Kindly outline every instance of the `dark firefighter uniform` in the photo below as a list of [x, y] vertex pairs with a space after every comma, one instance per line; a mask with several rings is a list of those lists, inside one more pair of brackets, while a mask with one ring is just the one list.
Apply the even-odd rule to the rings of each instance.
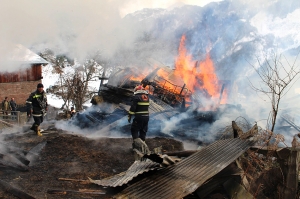
[[129, 111], [128, 118], [128, 122], [131, 122], [131, 119], [133, 115], [135, 116], [132, 123], [131, 128], [131, 132], [133, 140], [137, 138], [139, 138], [144, 141], [145, 141], [147, 130], [148, 130], [149, 114], [148, 107], [149, 109], [149, 102], [148, 91], [144, 90], [143, 86], [139, 86], [134, 89], [134, 95], [132, 99], [132, 104]]
[[37, 86], [37, 90], [30, 94], [29, 98], [25, 101], [29, 108], [30, 106], [30, 110], [32, 114], [34, 121], [33, 126], [32, 124], [31, 130], [34, 130], [38, 136], [39, 136], [43, 135], [40, 132], [40, 125], [43, 121], [45, 113], [46, 113], [48, 104], [47, 103], [47, 97], [45, 92], [43, 89], [43, 84], [39, 83]]

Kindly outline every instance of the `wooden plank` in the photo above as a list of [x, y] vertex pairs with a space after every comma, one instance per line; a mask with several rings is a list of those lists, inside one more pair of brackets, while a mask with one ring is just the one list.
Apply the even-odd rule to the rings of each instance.
[[65, 181], [79, 182], [81, 184], [90, 184], [90, 181], [88, 180], [80, 180], [76, 179], [64, 178], [58, 178], [58, 180]]
[[102, 195], [107, 193], [101, 190], [97, 190], [81, 189], [77, 190], [79, 191], [73, 190], [64, 190], [52, 189], [48, 189], [47, 192], [49, 194], [56, 194], [60, 195], [73, 194], [85, 194], [98, 195]]

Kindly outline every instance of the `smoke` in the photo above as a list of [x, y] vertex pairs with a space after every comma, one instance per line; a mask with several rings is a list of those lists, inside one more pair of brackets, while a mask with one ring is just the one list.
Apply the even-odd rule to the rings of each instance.
[[168, 120], [164, 121], [162, 128], [162, 132], [171, 136], [173, 136], [171, 132], [171, 131], [176, 129], [178, 124], [180, 123], [180, 121], [189, 117], [188, 113], [181, 113], [181, 114], [174, 116]]
[[123, 111], [119, 109], [116, 104], [107, 103], [103, 103], [96, 106], [92, 106], [83, 111], [78, 113], [69, 120], [65, 121], [59, 121], [55, 122], [55, 128], [60, 129], [67, 131], [67, 133], [73, 133], [83, 135], [90, 138], [109, 137], [130, 137], [131, 135], [130, 133], [126, 135], [117, 129], [129, 124], [127, 120], [127, 115], [123, 114]]
[[47, 48], [55, 50], [55, 52], [65, 53], [82, 61], [88, 54], [97, 50], [101, 50], [102, 55], [106, 57], [111, 57], [116, 51], [121, 46], [129, 47], [139, 34], [139, 27], [133, 27], [121, 20], [118, 7], [122, 6], [121, 1], [94, 1], [90, 0], [86, 1], [75, 0], [57, 1], [59, 0], [49, 1], [28, 1], [30, 2], [4, 0], [1, 4], [0, 12], [1, 14], [0, 22], [2, 25], [0, 32], [0, 54], [4, 55], [8, 52], [13, 49], [10, 44], [21, 44], [27, 47], [33, 48], [38, 52]]
[[123, 7], [120, 8], [120, 12], [121, 16], [125, 16], [126, 14], [133, 13], [137, 10], [141, 10], [144, 8], [150, 8], [155, 9], [160, 8], [167, 9], [171, 9], [185, 5], [191, 5], [204, 6], [212, 2], [218, 2], [223, 0], [200, 0], [202, 1], [194, 0], [174, 0], [154, 1], [148, 1], [130, 0], [126, 0]]
[[[26, 2], [14, 0], [5, 0], [1, 2], [0, 14], [1, 12], [0, 22], [2, 25], [0, 32], [0, 54], [1, 66], [0, 71], [7, 72], [21, 68], [17, 63], [13, 68], [11, 63], [7, 63], [7, 59], [14, 50], [16, 44], [21, 44], [37, 52], [40, 52], [47, 48], [52, 50], [58, 54], [65, 54], [78, 60], [82, 61], [91, 54], [98, 52], [106, 59], [114, 57], [116, 53], [132, 50], [136, 48], [135, 41], [144, 37], [144, 33], [152, 29], [155, 24], [148, 21], [142, 25], [134, 23], [130, 20], [124, 20], [125, 15], [144, 8], [173, 8], [184, 3], [194, 5], [204, 5], [211, 1], [202, 1], [200, 2], [188, 0], [178, 0], [142, 2], [134, 0], [89, 1], [72, 0], [60, 1], [56, 0], [50, 1], [34, 1]], [[146, 57], [156, 57], [165, 58], [171, 55], [169, 52], [174, 46], [168, 46], [161, 44], [165, 41], [161, 40], [156, 42], [161, 46], [154, 46], [149, 43], [139, 46], [140, 49], [125, 55], [114, 62], [123, 65], [127, 64], [126, 60], [132, 59], [131, 63], [142, 63], [142, 59]], [[172, 36], [172, 30], [167, 35]]]
[[[152, 57], [167, 65], [173, 66], [177, 51], [180, 37], [183, 33], [187, 33], [188, 43], [188, 49], [199, 62], [209, 52], [215, 64], [217, 71], [220, 80], [227, 80], [236, 87], [231, 94], [231, 98], [227, 103], [236, 105], [241, 104], [253, 121], [259, 121], [263, 127], [270, 109], [270, 102], [266, 98], [251, 90], [248, 79], [259, 84], [261, 83], [249, 65], [257, 54], [268, 51], [276, 46], [279, 53], [287, 53], [291, 64], [299, 48], [299, 1], [295, 0], [287, 2], [283, 1], [263, 1], [259, 0], [251, 1], [236, 0], [232, 1], [223, 1], [200, 8], [195, 9], [189, 8], [188, 12], [173, 7], [177, 2], [190, 3], [186, 1], [164, 1], [163, 5], [152, 1], [145, 4], [134, 0], [92, 1], [70, 0], [60, 1], [56, 0], [48, 1], [27, 1], [3, 0], [0, 9], [1, 16], [0, 20], [2, 27], [0, 31], [0, 61], [9, 56], [7, 53], [13, 51], [15, 44], [22, 44], [38, 52], [48, 48], [60, 53], [64, 53], [83, 61], [91, 52], [100, 51], [102, 56], [112, 60], [116, 65], [149, 67], [145, 63], [145, 57]], [[199, 137], [209, 140], [213, 139], [218, 128], [240, 116], [236, 114], [228, 115], [223, 120], [219, 120], [210, 127], [210, 132], [205, 138], [204, 131], [199, 130]], [[173, 118], [165, 124], [163, 131], [167, 133], [172, 132], [172, 127], [187, 116], [183, 114]], [[148, 10], [133, 13], [136, 9], [149, 8], [175, 8], [172, 10], [157, 9], [147, 13]], [[294, 91], [299, 87], [299, 83], [295, 83], [288, 97], [293, 97]], [[87, 134], [74, 126], [67, 129], [72, 131]], [[1, 65], [0, 71], [7, 71], [7, 64]], [[66, 123], [57, 126], [64, 128], [69, 127]]]
[[[58, 129], [64, 130], [67, 133], [72, 134], [76, 134], [80, 135], [93, 139], [102, 138], [100, 137], [119, 138], [129, 138], [131, 137], [131, 133], [125, 134], [117, 130], [112, 130], [108, 128], [107, 129], [107, 125], [101, 125], [101, 124], [94, 128], [90, 127], [91, 128], [81, 128], [77, 125], [69, 121], [59, 121], [55, 122], [55, 127]], [[118, 121], [121, 123], [125, 123], [125, 120], [121, 121]], [[85, 121], [80, 121], [83, 122]]]

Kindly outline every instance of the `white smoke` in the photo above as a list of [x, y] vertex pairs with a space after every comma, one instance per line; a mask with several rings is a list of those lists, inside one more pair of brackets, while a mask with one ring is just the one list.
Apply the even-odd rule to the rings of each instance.
[[[119, 12], [120, 1], [88, 1], [72, 0], [60, 1], [56, 0], [50, 1], [27, 1], [29, 2], [11, 0], [11, 1], [5, 0], [1, 2], [0, 13], [1, 13], [0, 22], [2, 26], [0, 33], [0, 54], [2, 59], [6, 57], [6, 52], [10, 52], [14, 48], [9, 48], [9, 44], [21, 44], [27, 47], [34, 47], [37, 52], [46, 48], [53, 49], [57, 52], [66, 53], [80, 60], [85, 58], [88, 53], [93, 52], [97, 50], [101, 50], [103, 55], [108, 56], [112, 56], [115, 51], [121, 46], [131, 46], [133, 41], [139, 34], [139, 27], [133, 27], [121, 20]], [[5, 69], [1, 66], [1, 70]]]

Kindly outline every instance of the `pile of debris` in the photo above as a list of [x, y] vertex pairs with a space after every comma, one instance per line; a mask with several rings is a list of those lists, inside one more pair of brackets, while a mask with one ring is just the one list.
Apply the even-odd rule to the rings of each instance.
[[238, 125], [233, 121], [232, 125], [234, 138], [216, 141], [208, 146], [196, 151], [186, 151], [166, 153], [159, 156], [159, 150], [155, 149], [155, 153], [151, 153], [142, 143], [139, 152], [135, 148], [137, 156], [136, 160], [127, 171], [101, 180], [95, 180], [89, 179], [91, 182], [104, 187], [114, 187], [123, 186], [139, 175], [150, 170], [155, 171], [126, 188], [113, 197], [116, 198], [181, 198], [192, 196], [195, 198], [206, 198], [215, 191], [221, 191], [226, 197], [231, 198], [294, 198], [299, 197], [298, 184], [298, 176], [299, 150], [295, 149], [282, 148], [278, 148], [275, 143], [267, 148], [263, 147], [254, 146], [256, 142], [259, 138], [257, 125], [254, 125], [248, 132], [244, 133]]
[[[93, 106], [89, 109], [72, 117], [68, 122], [76, 127], [100, 130], [102, 138], [92, 139], [54, 128], [54, 123], [46, 127], [42, 137], [38, 137], [28, 130], [23, 133], [17, 132], [3, 135], [3, 140], [0, 144], [0, 166], [2, 167], [0, 185], [0, 197], [9, 198], [114, 198], [241, 198], [299, 198], [298, 183], [299, 152], [296, 137], [294, 147], [290, 148], [280, 148], [279, 144], [284, 141], [283, 136], [259, 129], [256, 124], [251, 128], [246, 128], [234, 121], [230, 126], [225, 128], [227, 133], [219, 132], [222, 136], [218, 137], [214, 143], [204, 143], [198, 139], [198, 129], [214, 122], [228, 112], [234, 110], [243, 115], [244, 110], [238, 106], [220, 103], [224, 87], [223, 83], [218, 104], [211, 109], [205, 110], [191, 104], [187, 105], [193, 94], [186, 86], [182, 80], [175, 77], [171, 70], [165, 67], [159, 67], [138, 81], [137, 74], [130, 68], [120, 69], [110, 76], [97, 95], [92, 98], [91, 102]], [[127, 121], [127, 116], [133, 89], [138, 84], [142, 84], [150, 91], [150, 112], [149, 131], [146, 142], [135, 138], [132, 148], [132, 140], [128, 138], [107, 138], [113, 130], [128, 134], [130, 125]], [[169, 135], [162, 131], [163, 121], [167, 121], [185, 112], [185, 118], [181, 120]], [[184, 150], [183, 143], [176, 140], [185, 141], [198, 141], [199, 146], [197, 150]], [[284, 120], [297, 130], [297, 126], [286, 116], [282, 116]], [[203, 91], [205, 97], [209, 97], [207, 93]]]
[[31, 132], [7, 134], [1, 144], [1, 167], [0, 196], [12, 198], [87, 198], [218, 198], [268, 198], [295, 198], [299, 196], [298, 189], [298, 174], [299, 150], [291, 148], [279, 148], [277, 143], [264, 147], [258, 147], [257, 142], [261, 137], [256, 124], [249, 131], [244, 133], [234, 121], [232, 127], [232, 138], [219, 140], [196, 150], [184, 150], [182, 143], [168, 138], [149, 138], [145, 142], [136, 143], [137, 149], [133, 155], [130, 138], [107, 138], [91, 139], [48, 127], [44, 132], [42, 137], [38, 137]]
[[[242, 117], [248, 118], [244, 110], [239, 106], [227, 104], [220, 104], [225, 83], [220, 91], [220, 98], [217, 105], [207, 110], [198, 108], [204, 105], [199, 104], [195, 107], [190, 101], [194, 94], [186, 87], [184, 82], [174, 74], [174, 71], [164, 66], [157, 68], [147, 75], [139, 78], [133, 68], [127, 68], [119, 69], [109, 77], [107, 83], [102, 86], [98, 94], [91, 99], [92, 106], [85, 111], [77, 114], [69, 121], [71, 125], [85, 129], [93, 130], [96, 129], [106, 129], [101, 132], [109, 132], [113, 130], [126, 134], [130, 126], [126, 119], [133, 94], [133, 90], [136, 85], [141, 84], [149, 91], [150, 104], [149, 109], [150, 116], [148, 136], [163, 136], [176, 138], [182, 140], [199, 141], [199, 136], [198, 132], [201, 127], [206, 128], [205, 126], [210, 125], [221, 117], [229, 112], [238, 112]], [[175, 128], [168, 132], [162, 130], [166, 121], [183, 114], [188, 115], [182, 118]], [[206, 94], [201, 97], [209, 99], [209, 96]], [[193, 96], [198, 98], [200, 96]]]

